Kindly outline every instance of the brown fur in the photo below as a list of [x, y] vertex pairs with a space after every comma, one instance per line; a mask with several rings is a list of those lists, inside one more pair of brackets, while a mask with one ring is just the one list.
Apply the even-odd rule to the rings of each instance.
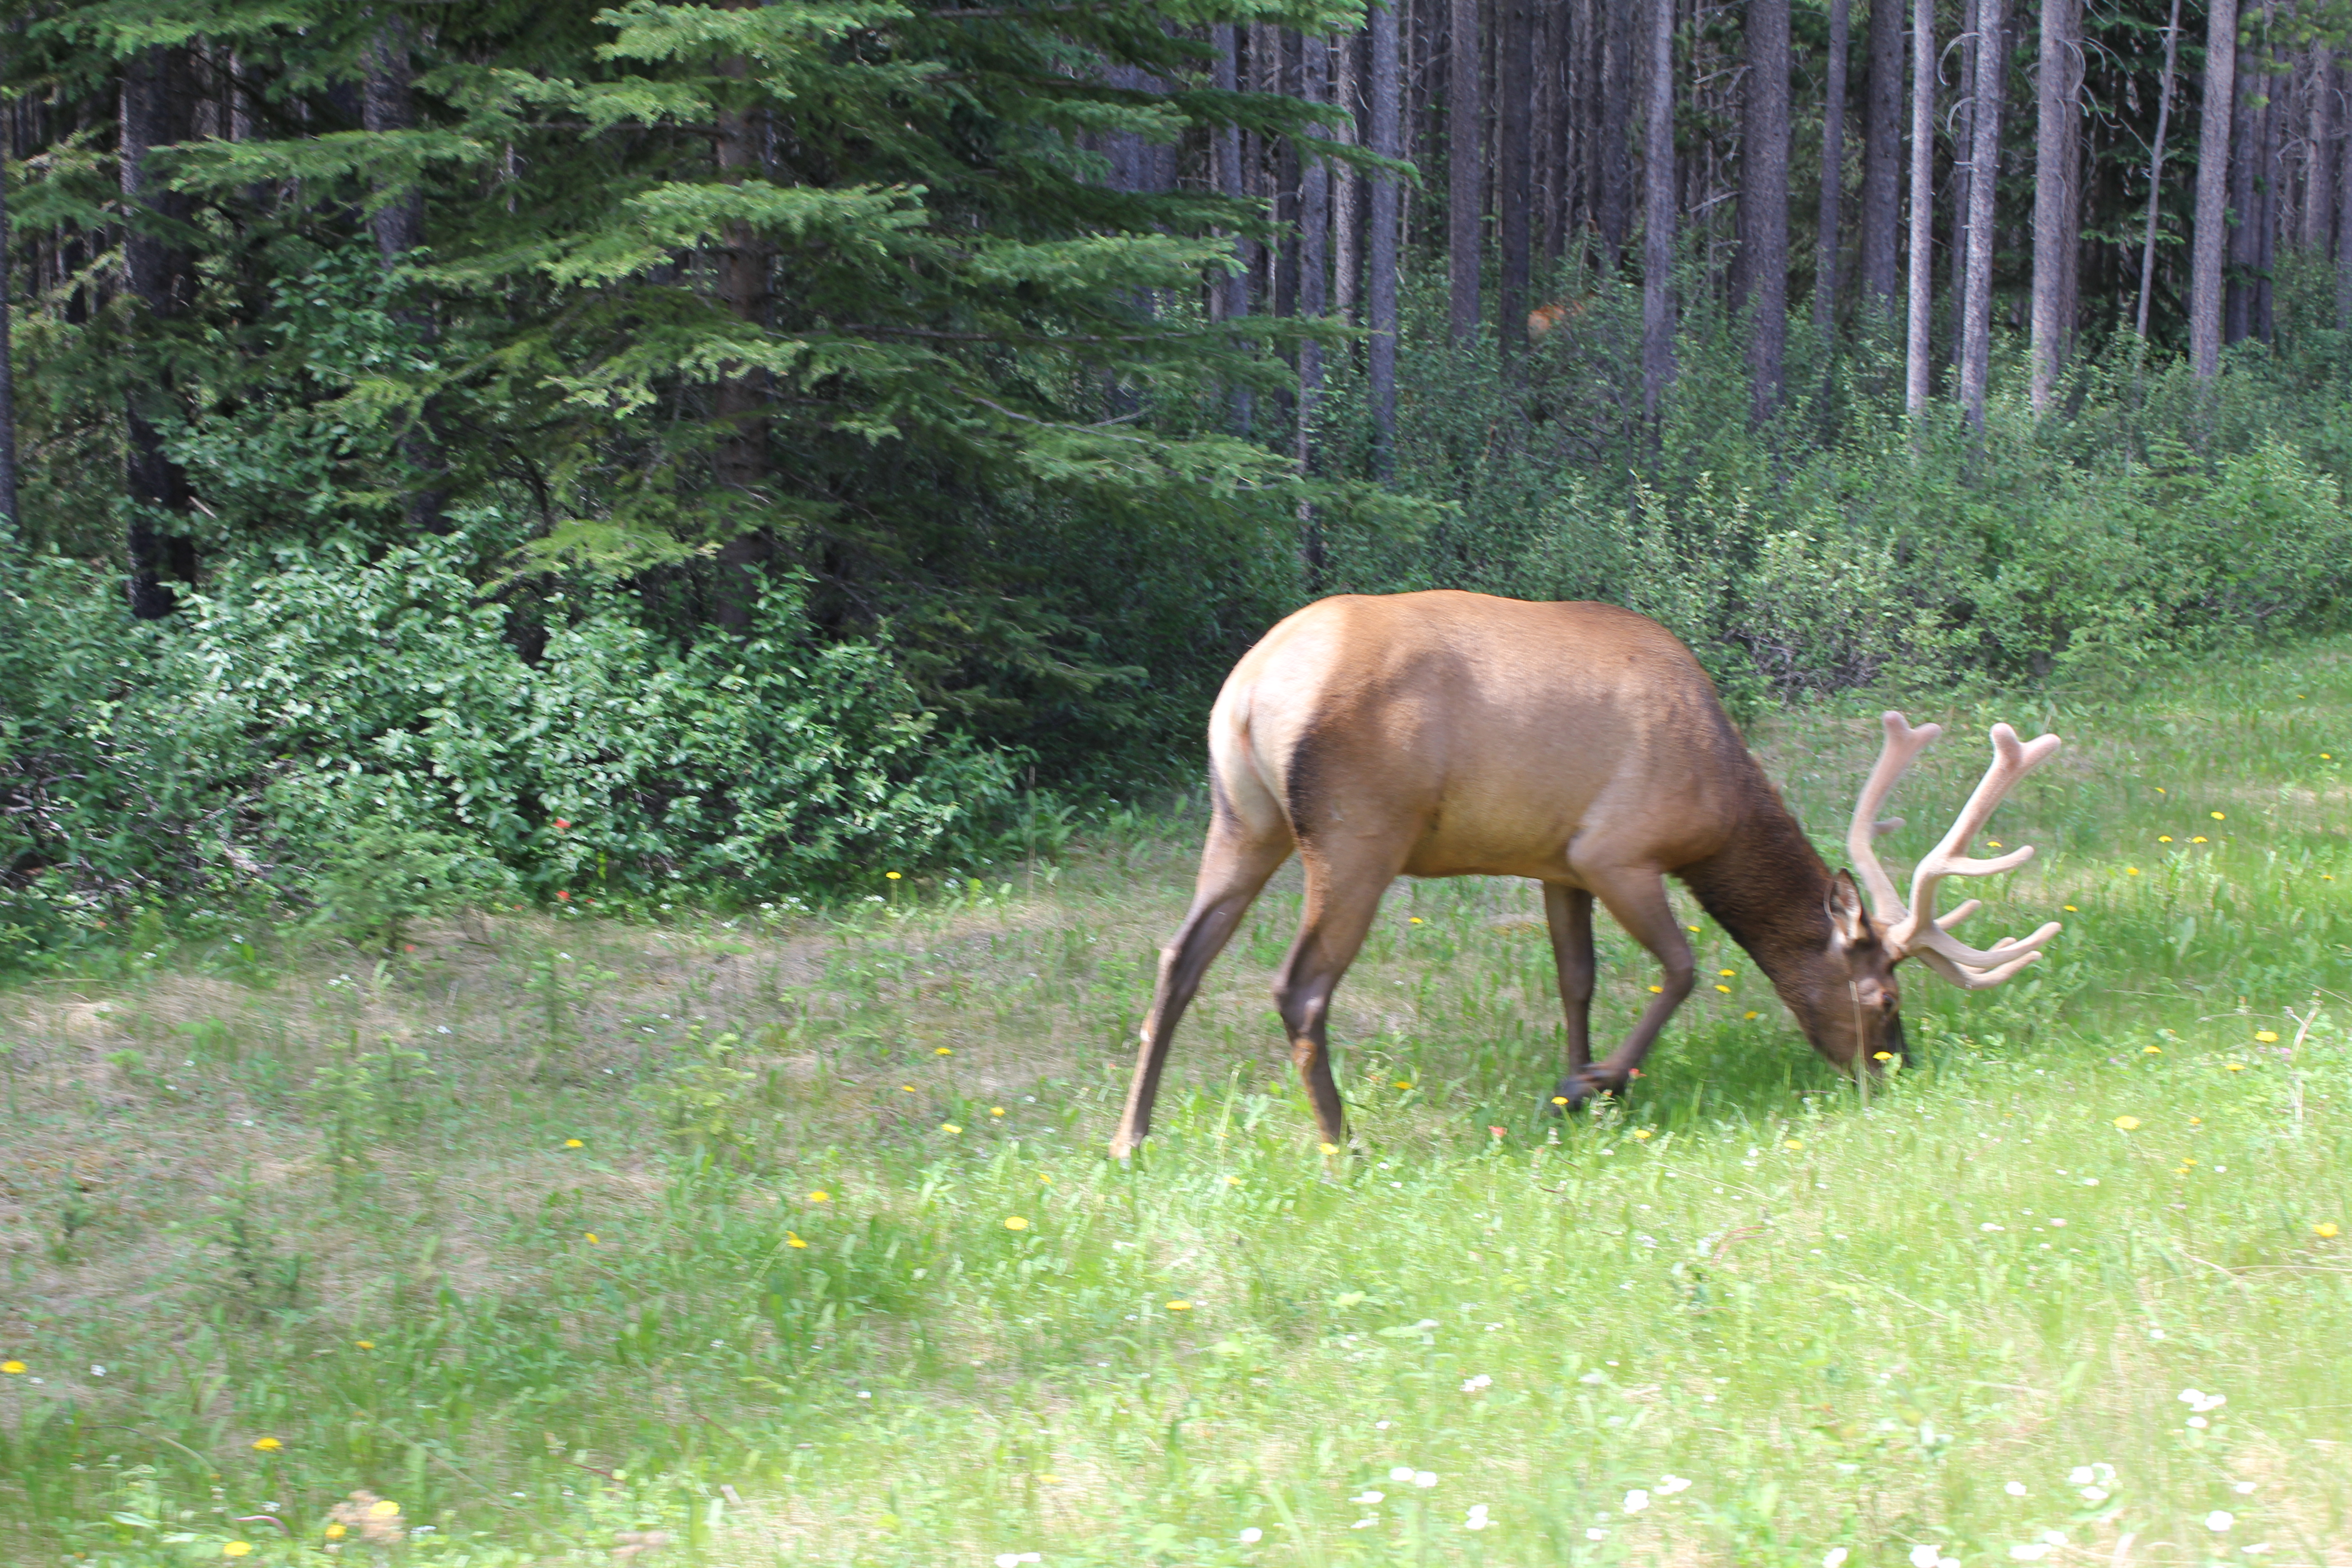
[[[1171, 1036], [1204, 973], [1271, 872], [1296, 849], [1307, 875], [1300, 932], [1276, 979], [1276, 999], [1326, 1141], [1338, 1142], [1345, 1123], [1324, 1040], [1329, 996], [1360, 947], [1384, 890], [1397, 876], [1514, 875], [1542, 883], [1569, 1026], [1569, 1071], [1556, 1093], [1566, 1103], [1622, 1088], [1694, 981], [1692, 955], [1662, 880], [1677, 874], [1759, 964], [1822, 1054], [1845, 1066], [1890, 1039], [1896, 1000], [1889, 960], [1848, 879], [1832, 875], [1738, 737], [1697, 660], [1660, 625], [1600, 603], [1542, 604], [1443, 591], [1325, 599], [1285, 619], [1235, 666], [1209, 724], [1213, 809], [1192, 911], [1167, 950], [1116, 1148], [1125, 1153], [1144, 1137]], [[1600, 1065], [1590, 1062], [1587, 1016], [1592, 983], [1591, 903], [1596, 899], [1663, 963], [1665, 982], [1626, 1041]]]

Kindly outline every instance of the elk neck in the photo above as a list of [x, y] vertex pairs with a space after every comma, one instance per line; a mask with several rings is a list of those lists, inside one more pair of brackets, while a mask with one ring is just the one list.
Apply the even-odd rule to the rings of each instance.
[[1827, 947], [1831, 928], [1826, 908], [1832, 875], [1798, 821], [1752, 759], [1746, 759], [1751, 774], [1739, 822], [1722, 849], [1706, 859], [1679, 868], [1677, 875], [1689, 886], [1706, 912], [1730, 934], [1776, 984], [1793, 979]]

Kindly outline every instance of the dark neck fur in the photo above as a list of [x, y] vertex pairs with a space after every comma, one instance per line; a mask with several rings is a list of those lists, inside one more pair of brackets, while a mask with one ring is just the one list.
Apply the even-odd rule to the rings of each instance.
[[1706, 910], [1776, 983], [1787, 978], [1794, 966], [1826, 948], [1830, 929], [1826, 909], [1832, 874], [1793, 816], [1755, 763], [1742, 755], [1753, 775], [1740, 823], [1723, 849], [1710, 858], [1681, 868], [1679, 874]]

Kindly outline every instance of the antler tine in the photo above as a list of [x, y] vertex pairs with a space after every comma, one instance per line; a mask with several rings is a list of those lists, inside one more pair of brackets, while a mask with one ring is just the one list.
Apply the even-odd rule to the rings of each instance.
[[2046, 734], [2027, 744], [2021, 742], [2011, 725], [1993, 725], [1990, 735], [1995, 758], [1948, 833], [1915, 870], [1910, 910], [1887, 937], [1896, 951], [1915, 952], [1940, 973], [1972, 989], [2000, 983], [2033, 960], [2042, 945], [2063, 928], [2052, 921], [2022, 940], [2004, 939], [1990, 950], [1978, 950], [1958, 941], [1945, 929], [1973, 910], [1973, 901], [1943, 921], [1934, 912], [1938, 886], [1948, 875], [1984, 876], [2010, 871], [2032, 859], [2035, 850], [2030, 845], [1994, 858], [1976, 859], [1961, 854], [2014, 785], [2060, 748], [2060, 740]]
[[1859, 797], [1847, 834], [1847, 852], [1881, 921], [1902, 921], [1907, 913], [1894, 882], [1879, 860], [1874, 846], [1875, 837], [1903, 826], [1900, 818], [1878, 822], [1877, 814], [1893, 788], [1921, 750], [1941, 734], [1940, 726], [1933, 722], [1913, 729], [1901, 712], [1888, 710], [1881, 716], [1886, 740]]

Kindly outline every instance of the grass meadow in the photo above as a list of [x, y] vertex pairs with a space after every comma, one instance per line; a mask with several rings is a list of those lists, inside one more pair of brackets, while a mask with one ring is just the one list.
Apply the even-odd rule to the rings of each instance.
[[[1181, 1033], [1154, 1142], [1129, 1168], [1105, 1159], [1156, 956], [1186, 900], [1200, 821], [1180, 810], [1076, 841], [1059, 861], [951, 888], [874, 867], [870, 899], [834, 910], [602, 919], [586, 887], [555, 913], [490, 910], [416, 931], [394, 961], [268, 936], [158, 949], [109, 979], [59, 976], [0, 991], [0, 1559], [12, 1563], [363, 1563], [1263, 1564], [2352, 1564], [2352, 644], [2184, 673], [2120, 700], [1916, 704], [1948, 730], [1898, 795], [1897, 868], [1934, 841], [1982, 768], [1991, 719], [2069, 742], [2000, 811], [1992, 831], [2042, 855], [1992, 889], [1974, 937], [2067, 921], [2049, 960], [1998, 991], [1969, 995], [1906, 970], [1914, 1068], [1864, 1099], [1815, 1059], [1744, 956], [1690, 905], [1706, 974], [1625, 1104], [1564, 1124], [1541, 1113], [1562, 1036], [1537, 896], [1515, 882], [1400, 884], [1336, 1004], [1333, 1035], [1357, 1136], [1338, 1159], [1321, 1156], [1266, 992], [1298, 906], [1295, 866], [1264, 897]], [[1771, 719], [1757, 740], [1819, 843], [1834, 847], [1879, 733], [1858, 701]], [[1655, 975], [1604, 919], [1598, 1038], [1622, 1031]]]

